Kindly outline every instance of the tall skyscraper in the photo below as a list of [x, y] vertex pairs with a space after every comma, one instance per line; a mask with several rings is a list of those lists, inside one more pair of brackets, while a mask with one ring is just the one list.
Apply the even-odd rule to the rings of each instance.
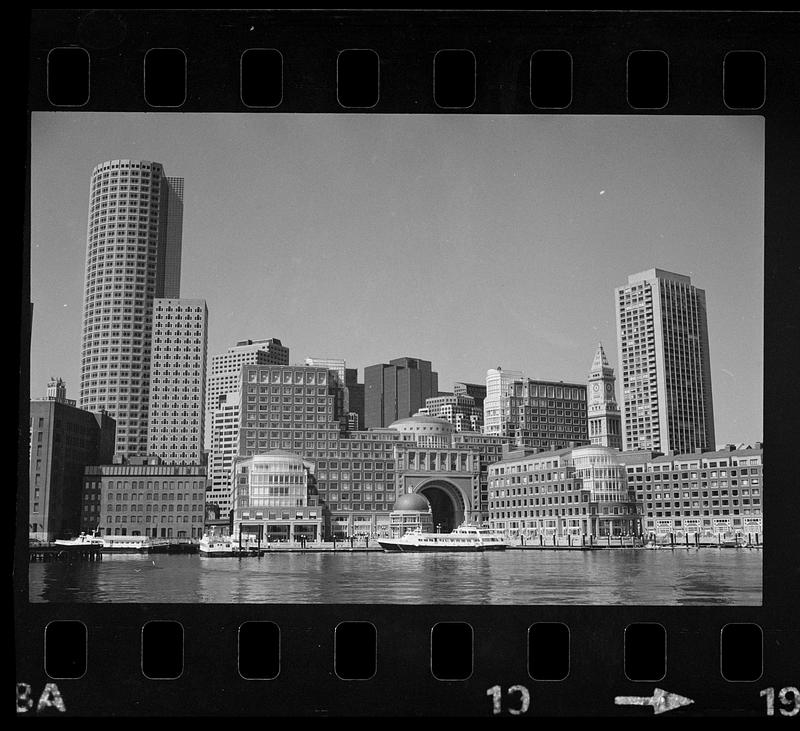
[[615, 378], [613, 369], [610, 367], [601, 343], [598, 343], [588, 380], [588, 426], [590, 443], [622, 450], [621, 417], [615, 394]]
[[397, 420], [411, 416], [424, 406], [426, 399], [438, 395], [438, 373], [432, 370], [430, 361], [404, 357], [392, 360], [387, 364], [376, 364], [365, 368], [365, 427], [385, 427]]
[[[211, 444], [214, 413], [222, 403], [228, 403], [227, 394], [238, 394], [240, 386], [240, 368], [245, 364], [264, 365], [289, 365], [289, 348], [283, 345], [279, 339], [270, 339], [238, 341], [235, 346], [228, 348], [226, 352], [212, 356], [208, 370], [206, 389], [205, 448], [211, 450]], [[233, 396], [229, 401], [238, 403], [238, 397]]]
[[692, 285], [690, 277], [657, 269], [651, 269], [629, 276], [627, 285], [614, 289], [618, 340], [618, 362], [622, 379], [624, 449], [684, 453], [715, 448], [715, 438], [705, 291]]
[[151, 352], [150, 401], [147, 454], [159, 456], [166, 465], [197, 465], [202, 464], [204, 424], [205, 371], [207, 347], [208, 313], [205, 300], [156, 298], [154, 302]]
[[117, 421], [115, 452], [123, 456], [145, 454], [147, 449], [153, 299], [159, 297], [180, 298], [180, 286], [183, 198], [183, 178], [167, 177], [161, 163], [130, 160], [112, 160], [97, 165], [91, 173], [82, 341], [81, 380], [79, 406], [90, 411], [106, 410]]

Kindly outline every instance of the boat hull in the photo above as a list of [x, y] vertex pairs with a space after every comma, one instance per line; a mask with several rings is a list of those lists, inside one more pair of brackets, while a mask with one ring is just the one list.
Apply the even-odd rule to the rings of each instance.
[[461, 546], [451, 545], [439, 545], [405, 544], [397, 542], [385, 541], [378, 541], [379, 545], [387, 552], [398, 553], [439, 553], [466, 552], [470, 553], [494, 551], [502, 551], [506, 549], [506, 545], [465, 545]]

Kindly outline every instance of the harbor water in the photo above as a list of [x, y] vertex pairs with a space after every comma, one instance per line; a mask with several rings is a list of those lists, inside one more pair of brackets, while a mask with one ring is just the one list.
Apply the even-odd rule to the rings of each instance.
[[753, 549], [710, 549], [557, 551], [519, 550], [485, 553], [276, 552], [262, 556], [208, 558], [195, 554], [110, 554], [98, 562], [42, 562], [29, 565], [29, 597], [31, 602], [212, 603], [344, 604], [565, 605], [760, 605], [762, 600], [762, 551]]

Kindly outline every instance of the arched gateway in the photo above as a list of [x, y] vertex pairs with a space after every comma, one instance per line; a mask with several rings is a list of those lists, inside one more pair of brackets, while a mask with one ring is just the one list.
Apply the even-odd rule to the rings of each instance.
[[463, 523], [468, 510], [464, 496], [459, 488], [448, 480], [439, 479], [429, 481], [417, 487], [416, 492], [424, 495], [430, 503], [434, 527], [438, 532], [450, 532]]

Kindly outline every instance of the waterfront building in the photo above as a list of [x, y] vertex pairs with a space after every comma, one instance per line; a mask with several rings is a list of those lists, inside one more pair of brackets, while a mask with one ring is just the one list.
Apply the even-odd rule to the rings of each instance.
[[552, 449], [577, 444], [589, 444], [587, 413], [587, 386], [583, 384], [528, 379], [518, 372], [491, 368], [487, 373], [487, 396], [484, 402], [484, 433], [510, 437], [517, 446]]
[[163, 297], [180, 298], [180, 283], [184, 186], [182, 178], [168, 177], [160, 163], [121, 159], [99, 163], [91, 173], [88, 220], [86, 269], [82, 334], [82, 356], [79, 406], [88, 411], [106, 410], [116, 421], [116, 452], [122, 455], [146, 454], [148, 444], [148, 427], [153, 299]]
[[165, 464], [201, 464], [203, 460], [204, 440], [205, 367], [207, 346], [208, 314], [205, 300], [155, 298], [153, 306], [153, 323], [151, 347], [150, 408], [148, 422], [148, 454], [160, 456]]
[[236, 538], [252, 538], [259, 542], [284, 541], [302, 541], [314, 542], [323, 538], [323, 510], [318, 501], [313, 476], [314, 465], [293, 452], [276, 449], [262, 454], [235, 458], [233, 466], [234, 489], [233, 496], [233, 529], [231, 534]]
[[618, 344], [618, 364], [622, 380], [622, 398], [624, 450], [650, 450], [685, 453], [716, 448], [705, 291], [692, 285], [690, 277], [657, 269], [651, 269], [629, 276], [627, 285], [615, 289], [615, 298]]
[[385, 427], [399, 419], [410, 417], [423, 407], [427, 398], [438, 395], [438, 373], [432, 370], [432, 362], [413, 358], [404, 357], [390, 361], [386, 364], [377, 364], [364, 368], [365, 404], [364, 424], [367, 428], [376, 427]]
[[582, 446], [537, 452], [525, 449], [510, 452], [500, 461], [489, 467], [489, 523], [492, 528], [507, 534], [535, 538], [567, 535], [578, 538], [639, 534], [640, 516], [633, 490], [628, 485], [626, 469], [618, 450], [598, 445]]
[[[137, 535], [173, 539], [198, 539], [202, 536], [205, 516], [205, 497], [206, 467], [201, 465], [167, 465], [157, 456], [142, 456], [123, 458], [118, 456], [115, 463], [90, 465], [85, 468], [83, 478], [85, 507], [82, 529], [88, 531], [99, 528], [99, 535]], [[88, 506], [99, 504], [99, 511], [91, 511]]]
[[461, 431], [480, 432], [483, 424], [483, 408], [478, 406], [474, 397], [467, 395], [449, 394], [451, 395], [441, 395], [426, 399], [425, 406], [419, 413], [446, 420], [453, 424], [457, 432]]
[[424, 495], [417, 493], [408, 493], [400, 496], [392, 508], [388, 533], [380, 535], [383, 537], [400, 538], [408, 532], [419, 530], [423, 532], [434, 532], [434, 526], [431, 507]]
[[37, 540], [48, 541], [77, 535], [81, 528], [83, 475], [86, 465], [99, 461], [111, 461], [115, 446], [115, 423], [109, 414], [102, 412], [91, 412], [75, 407], [75, 401], [66, 398], [66, 387], [62, 379], [52, 379], [48, 387], [48, 397], [30, 401], [29, 520], [29, 536]]
[[615, 394], [615, 379], [614, 372], [609, 364], [601, 343], [599, 343], [593, 361], [588, 381], [588, 427], [590, 443], [602, 445], [622, 450], [621, 417]]
[[626, 467], [629, 481], [643, 510], [643, 533], [662, 537], [671, 534], [676, 540], [683, 541], [686, 534], [714, 535], [731, 534], [748, 535], [763, 534], [763, 449], [760, 442], [752, 446], [740, 447], [729, 445], [720, 450], [679, 454], [671, 453], [662, 455], [652, 451], [624, 452], [620, 456]]
[[[283, 345], [279, 339], [270, 339], [254, 340], [250, 339], [239, 341], [224, 353], [212, 356], [208, 368], [206, 388], [206, 410], [204, 447], [211, 450], [211, 432], [214, 413], [220, 405], [220, 399], [227, 401], [228, 394], [238, 394], [240, 386], [240, 374], [241, 366], [246, 364], [267, 365], [289, 365], [289, 348]], [[239, 401], [235, 395], [229, 401]]]

